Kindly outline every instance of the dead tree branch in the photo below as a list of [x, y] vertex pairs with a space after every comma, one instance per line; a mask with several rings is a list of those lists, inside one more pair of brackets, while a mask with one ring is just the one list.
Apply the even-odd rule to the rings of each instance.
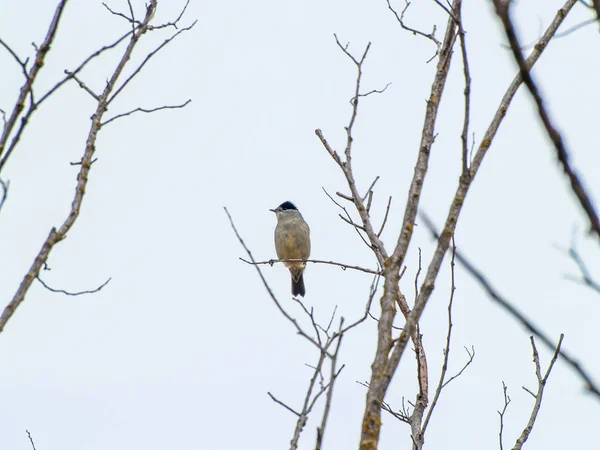
[[452, 242], [452, 255], [450, 264], [451, 272], [451, 283], [450, 296], [447, 309], [448, 323], [446, 342], [443, 352], [444, 356], [442, 367], [440, 372], [440, 376], [432, 402], [422, 426], [422, 435], [424, 436], [429, 423], [442, 391], [449, 383], [460, 376], [473, 361], [475, 355], [474, 346], [470, 352], [465, 346], [465, 349], [469, 358], [460, 371], [446, 380], [451, 344], [452, 330], [453, 326], [452, 317], [452, 308], [456, 289], [455, 280], [455, 263], [456, 247], [453, 237]]
[[[33, 65], [27, 72], [26, 67], [26, 61], [22, 62], [9, 46], [2, 41], [0, 42], [11, 54], [21, 66], [24, 72], [26, 80], [20, 90], [18, 98], [0, 137], [0, 172], [13, 147], [14, 148], [20, 137], [20, 133], [17, 133], [13, 138], [10, 148], [6, 155], [3, 155], [8, 141], [26, 104], [26, 100], [29, 96], [30, 101], [28, 113], [21, 120], [21, 124], [20, 131], [24, 128], [28, 118], [40, 102], [36, 103], [33, 98], [33, 85], [43, 66], [46, 57], [51, 47], [56, 35], [61, 17], [65, 9], [68, 0], [62, 0], [58, 5], [52, 19], [45, 38], [41, 45], [37, 49]], [[0, 332], [2, 328], [0, 324]]]
[[[102, 118], [107, 110], [109, 101], [121, 92], [123, 84], [116, 93], [117, 84], [141, 37], [149, 31], [149, 27], [157, 7], [157, 0], [151, 0], [146, 7], [145, 17], [135, 31], [127, 33], [129, 41], [97, 101], [96, 109], [91, 118], [91, 124], [86, 141], [78, 175], [74, 196], [69, 213], [60, 227], [51, 229], [45, 241], [13, 297], [0, 316], [0, 333], [23, 301], [33, 282], [39, 275], [41, 269], [45, 264], [54, 246], [66, 238], [67, 234], [79, 217], [96, 148], [96, 139], [102, 127]], [[56, 33], [60, 17], [67, 2], [63, 0], [59, 5], [56, 11], [44, 43], [37, 50], [35, 64], [29, 72], [28, 80], [23, 87], [16, 106], [0, 141], [0, 155], [4, 149], [6, 141], [16, 121], [23, 108], [25, 97], [32, 92], [33, 81], [43, 64], [45, 56]], [[39, 104], [41, 100], [36, 103], [30, 94], [31, 101], [29, 111], [23, 116], [21, 126], [13, 138], [10, 149], [0, 163], [0, 170], [13, 150], [25, 126], [27, 119]], [[114, 43], [99, 50], [86, 59], [73, 74], [82, 69], [85, 64], [107, 49], [116, 46], [124, 37]], [[42, 97], [46, 98], [72, 76], [68, 75], [56, 85]], [[161, 44], [159, 49], [171, 42], [179, 32]], [[130, 81], [133, 75], [126, 79]]]
[[[433, 290], [434, 283], [458, 221], [460, 213], [469, 189], [516, 92], [521, 82], [521, 77], [519, 73], [509, 87], [502, 100], [489, 126], [469, 168], [469, 173], [467, 177], [461, 175], [455, 195], [450, 207], [442, 233], [437, 236], [437, 246], [429, 266], [418, 297], [386, 366], [385, 373], [394, 373], [406, 346], [407, 341], [414, 331], [424, 308]], [[397, 260], [392, 256], [386, 270], [396, 270], [396, 261], [402, 261], [404, 253], [411, 236], [413, 224], [411, 217], [416, 211], [418, 195], [412, 195], [413, 189], [411, 186], [403, 228], [395, 252]], [[573, 0], [569, 0], [556, 15], [554, 19], [526, 61], [529, 70], [533, 66], [562, 22], [573, 6]], [[413, 182], [417, 180], [417, 187], [422, 186], [426, 166], [419, 166], [418, 159]], [[385, 274], [384, 294], [388, 281], [391, 287], [393, 281]], [[385, 376], [385, 386], [389, 385], [389, 379]], [[440, 62], [444, 59], [444, 52], [441, 53]], [[428, 154], [423, 160], [427, 160]]]
[[112, 278], [110, 277], [103, 283], [96, 288], [91, 290], [87, 290], [74, 292], [70, 292], [62, 289], [55, 289], [51, 287], [41, 279], [38, 274], [37, 279], [46, 289], [54, 293], [61, 293], [68, 296], [76, 296], [96, 293], [103, 289], [111, 280]]
[[[593, 203], [579, 176], [570, 164], [570, 156], [562, 137], [550, 118], [542, 97], [530, 73], [529, 68], [521, 52], [519, 41], [510, 16], [511, 1], [503, 0], [493, 0], [496, 12], [502, 23], [515, 59], [519, 67], [522, 79], [532, 96], [536, 104], [539, 116], [549, 136], [555, 147], [557, 158], [570, 182], [571, 189], [577, 198], [590, 223], [590, 232], [595, 233], [600, 242], [600, 219]], [[572, 0], [566, 4], [575, 4], [578, 0]], [[600, 0], [594, 0], [596, 6]]]
[[381, 275], [381, 271], [365, 268], [358, 266], [351, 265], [330, 261], [309, 259], [305, 260], [301, 259], [295, 259], [273, 260], [253, 262], [240, 257], [239, 259], [247, 264], [260, 265], [268, 264], [272, 266], [273, 264], [281, 262], [299, 262], [310, 263], [325, 264], [337, 266], [341, 267], [343, 270], [350, 269], [360, 271], [371, 274], [377, 275]]
[[166, 109], [178, 109], [183, 108], [191, 102], [190, 98], [183, 103], [176, 105], [165, 105], [158, 107], [147, 109], [139, 107], [125, 113], [121, 113], [105, 121], [102, 125], [103, 126], [107, 125], [111, 122], [126, 116], [128, 116], [137, 112], [150, 113]]
[[441, 50], [442, 44], [435, 36], [436, 30], [436, 26], [434, 25], [431, 33], [427, 33], [411, 27], [407, 26], [404, 20], [404, 16], [409, 7], [410, 7], [411, 3], [405, 0], [405, 5], [403, 9], [400, 14], [391, 6], [390, 0], [386, 0], [387, 2], [388, 8], [394, 15], [396, 19], [402, 28], [403, 29], [410, 32], [414, 35], [418, 35], [423, 37], [431, 41], [435, 44], [436, 48], [436, 52], [427, 62], [431, 62], [434, 58], [438, 56]]
[[560, 349], [565, 334], [561, 334], [552, 358], [544, 375], [541, 374], [541, 367], [538, 353], [533, 335], [530, 337], [533, 353], [533, 361], [535, 365], [535, 372], [538, 384], [537, 394], [533, 394], [529, 389], [523, 387], [523, 389], [533, 395], [535, 401], [528, 423], [517, 440], [512, 450], [520, 450], [528, 438], [532, 430], [541, 406], [542, 399], [544, 390], [551, 371], [560, 353]]
[[499, 444], [500, 450], [503, 450], [503, 437], [504, 421], [504, 417], [511, 400], [507, 393], [507, 387], [503, 380], [502, 385], [503, 389], [504, 405], [502, 411], [498, 411], [500, 423], [499, 432]]
[[[518, 322], [542, 341], [547, 348], [554, 350], [555, 346], [551, 339], [529, 319], [522, 313], [510, 302], [502, 296], [493, 287], [488, 279], [471, 263], [460, 252], [456, 251], [456, 259], [465, 269], [482, 287], [486, 292], [490, 298], [498, 304]], [[593, 380], [591, 376], [581, 365], [576, 359], [564, 350], [560, 350], [559, 354], [563, 359], [577, 374], [584, 382], [586, 388], [600, 400], [600, 387]], [[439, 236], [430, 220], [425, 216], [423, 216], [424, 223], [434, 238], [439, 240]]]

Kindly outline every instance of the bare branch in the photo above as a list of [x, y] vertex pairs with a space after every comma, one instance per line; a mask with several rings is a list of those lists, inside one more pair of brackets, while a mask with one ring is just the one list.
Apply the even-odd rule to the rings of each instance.
[[470, 351], [467, 347], [464, 347], [465, 350], [467, 354], [468, 358], [467, 360], [461, 369], [457, 373], [446, 380], [442, 386], [442, 388], [444, 388], [451, 382], [455, 379], [462, 375], [462, 374], [469, 366], [473, 361], [475, 356], [475, 351], [474, 346], [472, 346]]
[[103, 122], [102, 126], [104, 126], [115, 120], [132, 114], [138, 112], [151, 113], [162, 110], [167, 109], [179, 109], [184, 107], [188, 105], [191, 101], [191, 99], [189, 99], [182, 104], [174, 105], [166, 105], [150, 109], [146, 109], [139, 107], [125, 113], [119, 114]]
[[24, 61], [22, 61], [13, 49], [5, 42], [0, 37], [0, 45], [2, 45], [11, 55], [15, 60], [22, 70], [25, 75], [26, 79], [28, 76], [27, 72], [27, 68], [26, 66], [28, 62], [28, 58]]
[[533, 359], [535, 366], [535, 371], [538, 384], [538, 389], [536, 395], [524, 388], [528, 392], [534, 396], [535, 401], [528, 423], [517, 440], [512, 450], [520, 450], [528, 438], [531, 432], [540, 409], [545, 386], [551, 371], [560, 353], [560, 349], [565, 334], [561, 334], [550, 363], [543, 377], [542, 378], [539, 356], [535, 343], [534, 337], [532, 335], [530, 338], [533, 354]]
[[27, 429], [26, 432], [28, 436], [30, 442], [33, 450], [36, 450], [36, 448], [32, 437], [30, 432]]
[[37, 279], [46, 289], [52, 292], [56, 293], [60, 293], [64, 294], [68, 296], [77, 296], [87, 294], [92, 294], [100, 291], [111, 281], [112, 277], [109, 277], [106, 281], [96, 288], [91, 290], [87, 290], [75, 292], [71, 292], [61, 289], [55, 289], [47, 285], [38, 275]]
[[129, 0], [128, 1], [129, 7], [130, 9], [131, 17], [129, 17], [122, 13], [116, 11], [110, 8], [107, 4], [103, 2], [102, 5], [112, 14], [116, 16], [120, 17], [124, 19], [128, 22], [132, 24], [132, 31], [135, 32], [135, 26], [141, 24], [138, 20], [137, 22], [133, 16], [133, 13], [132, 6]]
[[343, 333], [341, 333], [337, 343], [336, 348], [331, 359], [329, 379], [327, 394], [323, 413], [320, 426], [317, 429], [317, 438], [315, 450], [320, 450], [322, 447], [322, 441], [325, 434], [326, 427], [331, 408], [331, 406], [333, 395], [333, 389], [335, 381], [345, 366], [343, 364], [338, 371], [337, 368], [337, 360], [343, 336]]
[[[51, 251], [57, 243], [63, 240], [78, 218], [85, 193], [90, 170], [96, 147], [96, 139], [101, 127], [102, 118], [107, 109], [109, 99], [127, 63], [130, 59], [133, 51], [141, 36], [148, 31], [148, 24], [153, 17], [157, 4], [157, 0], [151, 0], [146, 9], [146, 14], [142, 23], [131, 36], [129, 42], [99, 98], [96, 110], [91, 118], [91, 125], [88, 134], [79, 172], [77, 176], [77, 182], [74, 196], [69, 213], [60, 227], [51, 229], [46, 239], [27, 273], [24, 277], [17, 291], [0, 316], [0, 332], [1, 332], [20, 304], [24, 301], [26, 294], [34, 281], [39, 275], [41, 268], [45, 265]], [[43, 62], [43, 57], [48, 50], [49, 43], [56, 32], [60, 15], [66, 1], [62, 1], [58, 8], [45, 41], [39, 49], [34, 68], [40, 67]], [[6, 157], [2, 162], [6, 161]]]
[[180, 29], [170, 37], [166, 39], [154, 50], [146, 55], [146, 56], [142, 62], [121, 85], [108, 100], [107, 104], [110, 104], [123, 90], [129, 83], [143, 68], [151, 58], [155, 55], [167, 45], [181, 34], [192, 29], [197, 22], [195, 20], [192, 24], [187, 27]]
[[299, 417], [300, 415], [300, 413], [299, 413], [292, 408], [286, 404], [279, 400], [270, 393], [272, 392], [267, 392], [267, 393], [272, 400], [294, 414]]
[[[422, 427], [422, 434], [424, 435], [444, 385], [445, 376], [448, 368], [452, 330], [453, 325], [452, 320], [452, 307], [456, 288], [455, 283], [455, 257], [456, 247], [453, 237], [452, 244], [452, 256], [450, 264], [451, 274], [451, 283], [450, 296], [447, 309], [448, 313], [448, 324], [446, 340], [446, 345], [443, 353], [444, 357], [442, 367], [440, 373], [440, 378], [430, 407]], [[419, 263], [421, 258], [421, 255], [419, 251]], [[415, 286], [415, 290], [417, 291], [417, 286]], [[421, 268], [419, 264], [419, 272]]]
[[[44, 63], [45, 58], [50, 49], [56, 35], [59, 23], [67, 3], [67, 0], [63, 0], [58, 4], [44, 40], [36, 51], [35, 61], [30, 70], [26, 74], [26, 81], [22, 87], [12, 112], [0, 137], [0, 155], [3, 159], [0, 162], [0, 172], [6, 160], [9, 155], [3, 155], [8, 140], [25, 106], [25, 100], [29, 95], [31, 103], [29, 109], [35, 109], [36, 105], [33, 101], [32, 94], [33, 85]], [[18, 132], [13, 138], [13, 142], [10, 147], [14, 147], [20, 136]], [[16, 54], [5, 44], [3, 44], [12, 55], [16, 58]], [[24, 67], [24, 62], [23, 64], [17, 56], [17, 61]]]
[[[594, 232], [600, 242], [600, 219], [588, 193], [578, 175], [571, 165], [569, 160], [570, 156], [562, 137], [550, 118], [541, 95], [530, 73], [526, 62], [521, 52], [520, 46], [517, 35], [510, 17], [510, 1], [502, 0], [493, 0], [496, 12], [503, 25], [515, 59], [520, 69], [520, 73], [524, 83], [530, 92], [537, 106], [539, 116], [547, 132], [555, 147], [557, 158], [570, 182], [571, 189], [577, 198], [590, 223], [590, 232]], [[600, 4], [600, 0], [594, 0], [596, 4]], [[574, 4], [578, 0], [570, 0]]]
[[500, 419], [499, 438], [499, 442], [500, 450], [503, 450], [503, 436], [504, 420], [504, 416], [506, 412], [507, 408], [511, 401], [511, 400], [507, 393], [507, 387], [504, 382], [502, 382], [504, 401], [504, 405], [503, 410], [498, 412]]
[[[469, 274], [475, 278], [476, 280], [487, 293], [490, 298], [498, 304], [530, 332], [536, 336], [550, 349], [554, 350], [555, 346], [548, 336], [541, 330], [512, 304], [498, 293], [492, 286], [488, 279], [471, 263], [458, 251], [456, 251], [456, 258]], [[585, 387], [600, 400], [600, 387], [595, 383], [587, 372], [574, 357], [560, 349], [560, 355], [563, 359], [579, 376], [585, 382]], [[440, 238], [429, 219], [423, 215], [423, 222], [435, 239]]]
[[253, 261], [249, 261], [240, 257], [239, 259], [244, 262], [248, 264], [257, 265], [261, 265], [268, 264], [272, 266], [273, 264], [281, 262], [295, 262], [316, 263], [340, 266], [343, 270], [350, 269], [356, 270], [376, 275], [380, 275], [382, 273], [379, 271], [370, 269], [336, 262], [332, 261], [319, 260], [309, 259], [306, 260], [302, 259], [289, 259], [277, 260], [259, 261], [257, 262]]
[[[436, 249], [432, 258], [424, 281], [420, 290], [419, 295], [385, 367], [377, 372], [381, 374], [393, 374], [406, 347], [409, 337], [413, 334], [423, 310], [433, 290], [434, 283], [449, 245], [450, 239], [455, 229], [469, 189], [501, 123], [521, 81], [519, 74], [509, 87], [502, 100], [492, 120], [469, 169], [469, 176], [460, 178], [454, 198], [449, 209], [443, 231], [439, 236]], [[402, 262], [411, 236], [414, 224], [411, 216], [416, 213], [420, 189], [427, 166], [418, 164], [422, 157], [419, 156], [413, 182], [416, 189], [410, 188], [403, 228], [398, 243], [394, 252], [398, 259], [390, 256], [390, 264], [386, 266], [386, 271], [393, 271], [392, 274], [384, 273], [384, 297], [382, 304], [386, 303], [385, 295], [393, 296], [397, 283], [395, 275], [397, 261]], [[560, 10], [527, 60], [527, 64], [530, 69], [537, 60], [562, 22], [572, 8], [572, 0], [568, 0], [564, 7]], [[383, 376], [381, 381], [384, 385], [377, 392], [385, 392], [392, 377]], [[372, 422], [365, 417], [363, 423], [378, 425], [378, 417], [373, 416]], [[444, 61], [444, 52], [442, 52], [438, 66]], [[423, 158], [426, 164], [429, 153], [427, 149], [427, 154]], [[393, 312], [382, 307], [382, 311], [392, 313], [393, 318]], [[377, 402], [366, 402], [374, 407]], [[374, 442], [371, 437], [367, 442]], [[455, 4], [452, 10], [456, 10]], [[375, 413], [374, 408], [370, 408]]]
[[96, 101], [99, 101], [99, 96], [95, 93], [82, 81], [77, 77], [75, 73], [65, 70], [65, 74], [66, 74], [71, 78], [75, 80], [81, 88], [91, 95]]
[[404, 16], [411, 3], [405, 0], [405, 6], [399, 15], [391, 5], [390, 0], [386, 0], [389, 10], [393, 13], [401, 27], [405, 30], [409, 31], [414, 35], [419, 35], [427, 39], [432, 41], [436, 46], [436, 53], [426, 62], [429, 62], [439, 55], [442, 45], [442, 44], [435, 36], [437, 26], [433, 25], [433, 29], [431, 33], [426, 33], [416, 29], [410, 27], [405, 24], [404, 20]]
[[392, 198], [393, 197], [389, 196], [388, 203], [387, 205], [385, 214], [379, 231], [377, 234], [378, 239], [381, 235], [386, 224], [390, 208], [391, 204]]
[[390, 82], [388, 83], [387, 83], [385, 87], [379, 90], [375, 89], [372, 90], [362, 94], [357, 95], [360, 97], [366, 97], [373, 94], [380, 94], [384, 93], [387, 89], [392, 83]]
[[[381, 315], [378, 324], [378, 341], [375, 359], [371, 367], [371, 376], [365, 410], [363, 417], [360, 449], [365, 450], [377, 447], [381, 423], [381, 404], [409, 339], [412, 338], [419, 357], [419, 370], [426, 372], [426, 361], [424, 352], [419, 351], [420, 337], [417, 326], [419, 316], [424, 306], [417, 300], [412, 311], [405, 315], [406, 323], [396, 344], [392, 350], [391, 328], [395, 314], [395, 303], [403, 306], [406, 301], [398, 287], [400, 269], [403, 265], [404, 257], [411, 239], [421, 192], [427, 170], [430, 151], [434, 138], [435, 122], [452, 55], [452, 48], [456, 38], [456, 24], [449, 18], [441, 49], [436, 72], [427, 106], [421, 141], [413, 178], [409, 190], [405, 212], [400, 235], [394, 251], [390, 257], [384, 259], [385, 264], [380, 263], [384, 270], [384, 290], [381, 302]], [[419, 403], [419, 411], [412, 415], [416, 418], [411, 425], [414, 439], [421, 434], [420, 420], [428, 400], [424, 397]], [[427, 298], [434, 286], [432, 286], [425, 289]], [[457, 7], [461, 0], [454, 0], [453, 9]], [[413, 441], [413, 445], [422, 445], [422, 438], [419, 442]], [[376, 241], [371, 243], [376, 244], [380, 240], [375, 236]], [[387, 256], [384, 250], [379, 255]]]

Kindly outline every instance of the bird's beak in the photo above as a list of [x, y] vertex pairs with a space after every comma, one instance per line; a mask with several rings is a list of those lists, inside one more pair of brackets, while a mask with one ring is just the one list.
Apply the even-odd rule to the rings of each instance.
[[275, 209], [270, 209], [268, 210], [275, 213], [278, 211]]

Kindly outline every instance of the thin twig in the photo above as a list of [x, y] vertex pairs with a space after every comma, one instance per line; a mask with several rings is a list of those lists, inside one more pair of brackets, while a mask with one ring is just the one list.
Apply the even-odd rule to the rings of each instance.
[[503, 450], [503, 438], [504, 420], [504, 416], [509, 405], [511, 400], [507, 393], [507, 387], [503, 380], [502, 385], [503, 389], [504, 405], [502, 411], [498, 411], [500, 421], [499, 434], [499, 442], [500, 450]]
[[154, 56], [161, 50], [180, 35], [185, 32], [191, 30], [195, 25], [198, 21], [194, 21], [191, 25], [180, 29], [170, 37], [166, 39], [156, 48], [151, 52], [148, 53], [144, 59], [139, 65], [131, 74], [112, 95], [109, 99], [107, 104], [110, 104], [123, 90], [131, 81], [143, 68], [153, 56]]
[[333, 265], [341, 267], [344, 270], [351, 269], [368, 273], [376, 275], [381, 275], [381, 271], [374, 270], [357, 266], [340, 263], [332, 261], [319, 260], [309, 259], [289, 259], [277, 260], [259, 261], [257, 262], [253, 261], [249, 261], [245, 259], [240, 257], [239, 259], [244, 262], [248, 264], [257, 265], [262, 265], [267, 264], [272, 265], [276, 263], [291, 262], [298, 262], [313, 263]]
[[55, 289], [46, 284], [38, 275], [37, 280], [48, 290], [55, 293], [60, 293], [64, 294], [68, 296], [76, 296], [96, 293], [103, 289], [107, 284], [111, 281], [112, 277], [109, 277], [106, 281], [96, 288], [91, 290], [87, 290], [75, 292], [71, 292], [61, 289]]
[[[323, 186], [322, 189], [325, 193], [330, 199], [333, 203], [345, 212], [347, 218], [351, 221], [351, 216], [347, 209], [334, 199], [327, 191]], [[371, 247], [369, 243], [365, 238], [360, 232], [359, 228], [354, 227], [354, 228], [361, 239], [369, 248]], [[341, 193], [337, 193], [337, 195], [341, 197], [351, 201], [354, 202], [354, 199], [352, 197], [346, 198], [339, 194]], [[365, 231], [367, 229], [363, 227]]]
[[384, 218], [381, 225], [379, 232], [377, 234], [378, 239], [381, 235], [383, 231], [387, 221], [391, 204], [392, 198], [392, 196], [389, 196], [388, 202], [385, 213]]
[[435, 57], [439, 55], [442, 45], [442, 43], [435, 37], [436, 29], [435, 24], [431, 33], [426, 33], [416, 29], [410, 27], [405, 24], [404, 20], [404, 16], [409, 7], [411, 3], [405, 0], [405, 6], [399, 15], [391, 5], [390, 0], [385, 0], [387, 1], [388, 9], [393, 13], [401, 27], [405, 30], [409, 31], [414, 35], [419, 35], [433, 42], [436, 46], [436, 52], [427, 62], [432, 61]]
[[94, 92], [81, 80], [77, 77], [75, 73], [65, 70], [65, 74], [66, 74], [71, 78], [75, 80], [81, 88], [91, 95], [96, 101], [99, 101], [99, 96]]
[[[450, 264], [451, 274], [451, 281], [450, 296], [447, 309], [448, 323], [446, 339], [446, 344], [443, 352], [444, 356], [442, 367], [440, 373], [440, 378], [431, 404], [422, 426], [422, 434], [424, 435], [435, 407], [442, 391], [445, 377], [448, 367], [452, 330], [453, 325], [452, 320], [452, 307], [456, 288], [455, 283], [455, 257], [456, 247], [453, 237], [452, 242], [452, 255]], [[420, 252], [419, 254], [419, 261], [420, 259]]]
[[30, 432], [27, 429], [26, 432], [28, 436], [30, 442], [33, 450], [36, 450], [36, 448], [32, 437]]
[[299, 413], [289, 406], [275, 397], [274, 396], [271, 392], [267, 392], [267, 393], [272, 400], [294, 414], [299, 417], [300, 415], [300, 413]]
[[191, 102], [190, 98], [183, 103], [176, 105], [165, 105], [158, 107], [147, 109], [139, 107], [125, 113], [119, 114], [103, 122], [102, 126], [104, 126], [115, 120], [132, 114], [138, 112], [151, 113], [162, 110], [167, 109], [179, 109], [185, 107]]
[[532, 335], [530, 338], [533, 354], [533, 359], [535, 366], [535, 372], [538, 384], [538, 389], [536, 394], [523, 387], [524, 391], [525, 390], [534, 396], [535, 400], [529, 420], [515, 444], [512, 450], [521, 450], [522, 446], [527, 440], [535, 424], [535, 422], [541, 406], [543, 394], [548, 378], [553, 367], [558, 358], [563, 340], [565, 334], [561, 334], [558, 343], [555, 348], [553, 356], [543, 377], [542, 378], [539, 356], [535, 343], [534, 337]]

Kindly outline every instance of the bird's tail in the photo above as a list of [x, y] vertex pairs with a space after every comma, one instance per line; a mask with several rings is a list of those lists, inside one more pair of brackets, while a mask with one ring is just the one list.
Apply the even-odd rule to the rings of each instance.
[[292, 278], [292, 295], [295, 296], [301, 295], [300, 296], [304, 297], [306, 293], [305, 286], [303, 278], [303, 268], [301, 271], [297, 271], [290, 269], [292, 275], [291, 280]]

